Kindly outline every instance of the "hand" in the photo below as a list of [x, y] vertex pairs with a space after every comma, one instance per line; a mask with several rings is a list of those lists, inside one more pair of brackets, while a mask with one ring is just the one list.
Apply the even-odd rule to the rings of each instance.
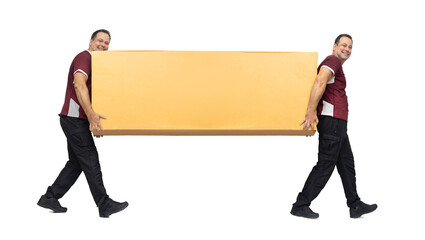
[[315, 124], [317, 125], [319, 121], [317, 116], [315, 112], [313, 113], [307, 113], [304, 120], [301, 122], [300, 126], [304, 124], [303, 129], [304, 130], [309, 130], [311, 127], [311, 130], [315, 130]]
[[103, 131], [102, 124], [101, 126], [100, 119], [106, 119], [106, 117], [102, 115], [95, 112], [91, 113], [93, 114], [88, 115], [88, 120], [90, 124], [90, 131], [95, 132]]

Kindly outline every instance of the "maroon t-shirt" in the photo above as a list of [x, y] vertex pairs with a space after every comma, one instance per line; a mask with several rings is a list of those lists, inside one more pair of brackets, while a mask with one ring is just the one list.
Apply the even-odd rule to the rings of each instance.
[[321, 100], [319, 102], [317, 111], [318, 115], [323, 115], [345, 120], [348, 121], [348, 101], [345, 90], [346, 86], [346, 81], [341, 62], [336, 56], [330, 55], [320, 64], [317, 71], [319, 72], [322, 67], [325, 67], [332, 71], [333, 76], [328, 82], [324, 93]]
[[76, 72], [80, 72], [87, 76], [87, 82], [86, 82], [91, 100], [91, 54], [87, 49], [77, 55], [74, 59], [70, 67], [68, 78], [67, 87], [65, 97], [65, 101], [60, 115], [64, 115], [66, 116], [87, 119], [87, 117], [77, 98], [74, 86], [74, 75]]

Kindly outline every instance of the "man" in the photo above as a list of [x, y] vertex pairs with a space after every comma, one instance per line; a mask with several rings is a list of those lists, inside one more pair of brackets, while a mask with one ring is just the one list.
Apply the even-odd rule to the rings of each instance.
[[108, 217], [113, 214], [123, 210], [128, 206], [127, 202], [119, 203], [112, 200], [107, 194], [103, 183], [101, 170], [96, 147], [90, 130], [95, 131], [103, 130], [99, 119], [105, 119], [105, 117], [95, 112], [91, 105], [91, 51], [107, 51], [110, 43], [110, 33], [106, 30], [102, 29], [94, 32], [89, 43], [89, 48], [76, 56], [73, 61], [69, 71], [67, 87], [64, 105], [60, 114], [60, 123], [67, 139], [69, 160], [53, 184], [49, 186], [46, 193], [42, 195], [38, 203], [39, 206], [50, 209], [55, 213], [62, 212], [66, 212], [67, 208], [61, 206], [58, 200], [67, 192], [76, 181], [82, 172], [85, 174], [91, 193], [98, 208], [100, 217]]
[[354, 160], [347, 132], [348, 108], [348, 103], [345, 89], [346, 85], [346, 81], [342, 66], [346, 60], [348, 60], [352, 51], [352, 37], [347, 34], [342, 34], [337, 37], [333, 46], [333, 54], [327, 57], [318, 67], [318, 74], [312, 89], [305, 118], [300, 125], [304, 124], [303, 129], [308, 130], [309, 128], [313, 129], [316, 122], [319, 135], [319, 148], [318, 161], [308, 177], [302, 190], [299, 194], [296, 201], [293, 205], [291, 212], [292, 215], [308, 218], [318, 218], [320, 215], [312, 211], [309, 207], [311, 203], [325, 186], [336, 166], [342, 181], [347, 202], [351, 218], [357, 218], [365, 214], [376, 210], [377, 204], [370, 205], [363, 203], [357, 193], [356, 184]]

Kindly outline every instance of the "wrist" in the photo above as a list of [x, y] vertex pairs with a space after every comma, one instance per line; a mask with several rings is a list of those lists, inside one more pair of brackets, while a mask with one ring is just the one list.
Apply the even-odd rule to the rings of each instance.
[[317, 115], [317, 111], [315, 110], [307, 110], [306, 115], [307, 116], [313, 116]]
[[88, 111], [86, 114], [88, 119], [91, 119], [95, 117], [95, 112], [93, 111]]

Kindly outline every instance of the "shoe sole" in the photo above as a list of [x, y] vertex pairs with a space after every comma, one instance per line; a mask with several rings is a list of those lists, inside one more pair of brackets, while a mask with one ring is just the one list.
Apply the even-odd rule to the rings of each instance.
[[359, 215], [356, 214], [352, 215], [350, 213], [350, 217], [353, 218], [359, 218], [365, 214], [367, 214], [373, 212], [377, 209], [377, 205], [376, 207], [372, 209], [369, 211], [363, 213]]
[[319, 215], [315, 216], [305, 216], [301, 214], [298, 214], [292, 211], [290, 213], [295, 216], [300, 217], [306, 218], [309, 219], [318, 219], [319, 217]]
[[67, 212], [67, 211], [66, 207], [65, 209], [58, 209], [52, 208], [47, 205], [43, 204], [42, 202], [38, 202], [37, 205], [39, 206], [50, 210], [54, 212], [52, 213], [63, 213]]
[[99, 214], [100, 217], [105, 218], [109, 218], [110, 215], [120, 212], [127, 208], [129, 204], [127, 203], [125, 204], [124, 204], [119, 208], [115, 211], [107, 214]]

